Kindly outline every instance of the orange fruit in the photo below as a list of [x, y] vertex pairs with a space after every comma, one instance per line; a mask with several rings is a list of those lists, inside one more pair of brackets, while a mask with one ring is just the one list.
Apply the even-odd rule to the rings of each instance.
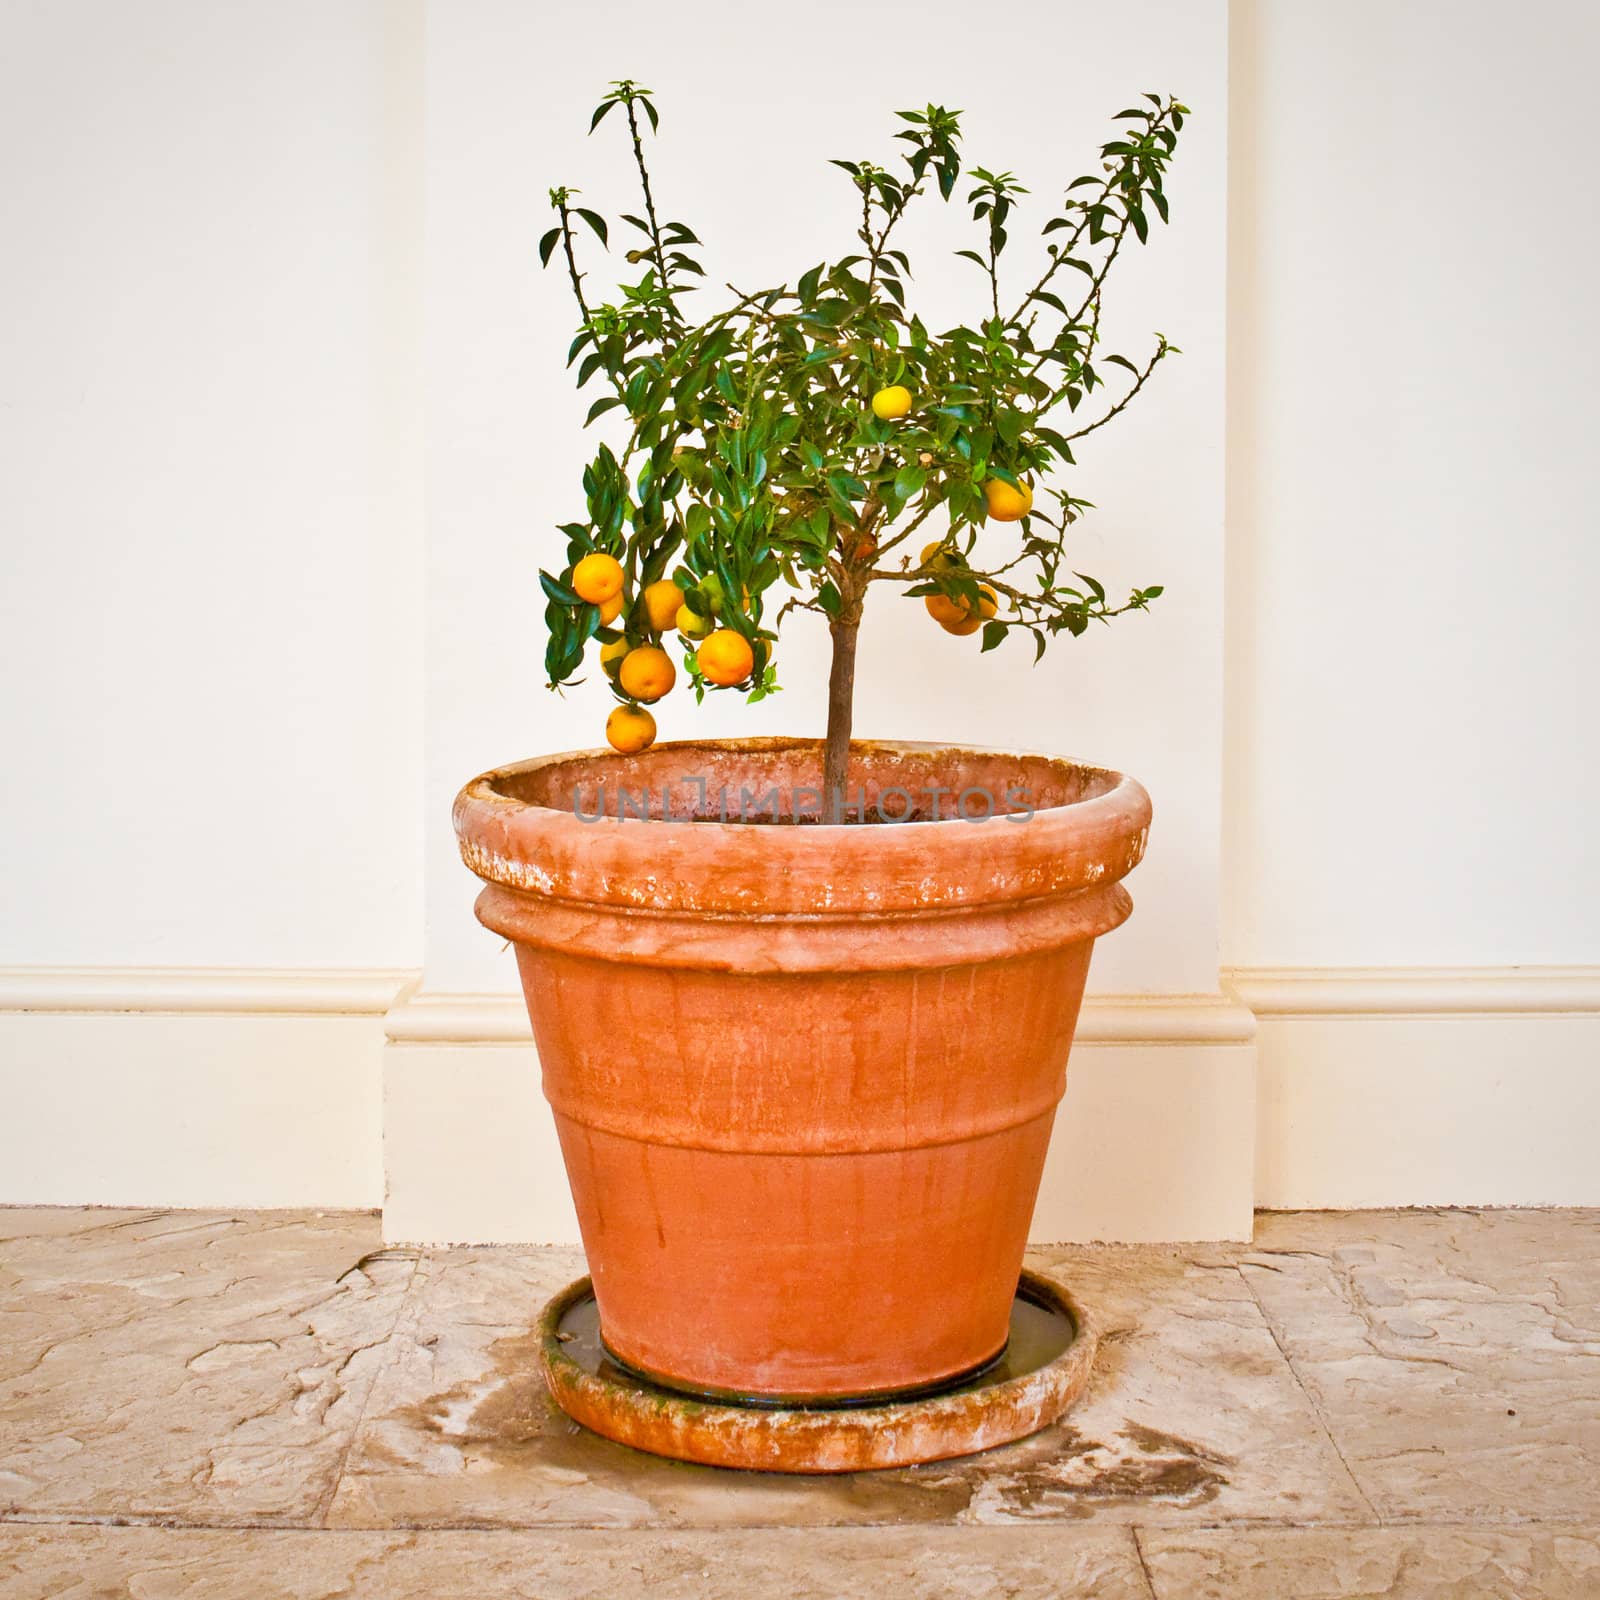
[[1033, 502], [1031, 486], [1024, 482], [1014, 486], [1002, 479], [990, 476], [985, 478], [982, 486], [989, 517], [997, 521], [1008, 522], [1019, 520], [1030, 512]]
[[847, 531], [844, 536], [845, 547], [850, 550], [850, 559], [853, 563], [862, 564], [870, 563], [876, 556], [878, 551], [878, 540], [871, 532], [864, 535], [855, 534], [853, 545], [851, 532]]
[[906, 415], [912, 408], [912, 395], [905, 386], [896, 384], [880, 389], [871, 397], [871, 408], [876, 416], [883, 420], [896, 420]]
[[608, 626], [617, 619], [623, 611], [625, 603], [623, 594], [619, 592], [599, 605], [599, 618], [602, 626]]
[[966, 636], [978, 631], [984, 622], [997, 615], [998, 603], [996, 592], [987, 586], [982, 586], [976, 610], [965, 600], [938, 594], [925, 596], [925, 608], [944, 630], [958, 636]]
[[747, 681], [753, 669], [754, 658], [751, 646], [744, 637], [732, 629], [723, 628], [715, 631], [699, 646], [696, 658], [701, 674], [707, 681], [719, 686], [733, 686]]
[[919, 559], [919, 565], [923, 567], [949, 568], [959, 564], [960, 557], [944, 540], [937, 540], [923, 547]]
[[630, 647], [626, 639], [622, 638], [602, 646], [599, 654], [600, 664], [608, 676], [615, 676], [620, 666], [621, 661], [629, 651]]
[[614, 556], [601, 552], [594, 552], [583, 557], [573, 569], [571, 587], [583, 601], [599, 606], [619, 595], [624, 584], [624, 569]]
[[683, 591], [670, 580], [663, 579], [646, 586], [643, 592], [643, 598], [652, 630], [659, 633], [672, 630], [684, 598]]
[[618, 682], [623, 692], [638, 701], [653, 703], [669, 692], [675, 683], [676, 673], [672, 661], [665, 651], [656, 646], [642, 646], [630, 650], [622, 660], [618, 673]]
[[611, 746], [620, 753], [629, 754], [638, 753], [648, 748], [655, 740], [657, 729], [655, 719], [649, 711], [637, 705], [618, 705], [609, 714], [606, 724], [606, 737]]

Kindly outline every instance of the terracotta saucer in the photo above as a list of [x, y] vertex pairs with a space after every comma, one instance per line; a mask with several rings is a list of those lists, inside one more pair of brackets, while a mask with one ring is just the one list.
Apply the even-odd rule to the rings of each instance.
[[605, 1350], [590, 1278], [580, 1278], [549, 1301], [540, 1318], [541, 1360], [549, 1390], [564, 1412], [597, 1434], [651, 1453], [720, 1467], [798, 1473], [830, 1473], [897, 1467], [967, 1455], [1028, 1436], [1060, 1418], [1084, 1391], [1098, 1344], [1093, 1322], [1069, 1292], [1049, 1279], [1024, 1270], [1014, 1300], [1007, 1349], [980, 1373], [937, 1393], [898, 1400], [792, 1405], [705, 1398], [677, 1390], [626, 1369]]

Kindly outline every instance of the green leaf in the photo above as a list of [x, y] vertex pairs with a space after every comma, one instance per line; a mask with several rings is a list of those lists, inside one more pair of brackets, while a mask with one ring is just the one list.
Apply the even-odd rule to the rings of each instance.
[[561, 229], [559, 225], [552, 228], [543, 235], [539, 243], [538, 250], [541, 266], [547, 266], [551, 256], [561, 236]]
[[921, 490], [927, 478], [927, 471], [919, 465], [906, 465], [897, 472], [893, 481], [894, 493], [899, 500], [908, 501]]
[[1008, 631], [1008, 624], [998, 619], [991, 619], [985, 623], [982, 632], [982, 644], [980, 653], [985, 653], [997, 647], [1006, 636]]
[[583, 604], [579, 596], [570, 588], [547, 572], [541, 569], [539, 576], [542, 589], [550, 600], [561, 606], [575, 607]]
[[585, 427], [607, 411], [622, 404], [621, 398], [615, 395], [610, 395], [597, 400], [591, 407], [585, 419]]
[[617, 102], [613, 99], [608, 98], [599, 105], [594, 112], [590, 123], [589, 132], [592, 133]]

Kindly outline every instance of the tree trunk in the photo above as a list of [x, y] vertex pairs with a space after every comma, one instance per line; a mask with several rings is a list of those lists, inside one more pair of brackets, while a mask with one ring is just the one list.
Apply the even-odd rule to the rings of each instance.
[[857, 597], [843, 606], [838, 617], [831, 619], [832, 658], [829, 683], [828, 716], [823, 767], [824, 818], [829, 821], [841, 821], [847, 799], [846, 786], [853, 715], [853, 696], [857, 639], [861, 618], [861, 599]]

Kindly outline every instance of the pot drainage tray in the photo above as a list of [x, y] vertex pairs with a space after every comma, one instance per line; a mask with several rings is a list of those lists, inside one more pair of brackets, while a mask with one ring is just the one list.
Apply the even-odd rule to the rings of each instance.
[[829, 1473], [901, 1466], [964, 1455], [1020, 1439], [1054, 1422], [1075, 1402], [1087, 1383], [1098, 1341], [1090, 1319], [1068, 1291], [1045, 1277], [1024, 1270], [1013, 1301], [1010, 1338], [999, 1358], [956, 1386], [901, 1398], [800, 1405], [699, 1397], [661, 1385], [620, 1365], [604, 1347], [590, 1278], [579, 1279], [547, 1303], [540, 1320], [542, 1366], [553, 1397], [570, 1417], [603, 1436], [656, 1454], [723, 1467], [801, 1473]]

